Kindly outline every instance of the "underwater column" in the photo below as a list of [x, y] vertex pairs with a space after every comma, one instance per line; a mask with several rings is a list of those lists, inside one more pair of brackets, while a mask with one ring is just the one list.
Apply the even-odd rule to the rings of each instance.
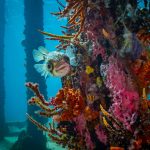
[[1, 40], [0, 45], [0, 65], [1, 63], [0, 68], [0, 142], [3, 138], [5, 133], [5, 122], [4, 107], [5, 101], [4, 103], [5, 99], [4, 80], [4, 42], [5, 26], [5, 0], [1, 0], [0, 3], [0, 10], [1, 14], [0, 19], [0, 42]]
[[[44, 42], [43, 35], [42, 35], [36, 30], [41, 29], [42, 31], [43, 27], [43, 1], [41, 0], [30, 0], [28, 1], [24, 0], [24, 6], [25, 24], [25, 28], [24, 32], [25, 36], [25, 40], [23, 42], [24, 48], [25, 46], [26, 60], [26, 81], [36, 82], [36, 83], [40, 84], [40, 89], [44, 94], [46, 97], [47, 93], [46, 88], [46, 83], [44, 77], [42, 79], [41, 76], [37, 72], [33, 66], [34, 66], [34, 62], [32, 54], [33, 49], [38, 47], [42, 45], [43, 46], [44, 46]], [[46, 140], [42, 133], [43, 132], [38, 131], [31, 122], [28, 121], [27, 124], [27, 134], [29, 134], [32, 138], [32, 148], [30, 144], [30, 149], [34, 149], [39, 150], [46, 149], [45, 147], [46, 143], [45, 145]], [[38, 121], [43, 121], [41, 122], [47, 121], [34, 115], [34, 113], [36, 110], [36, 108], [32, 107], [28, 107], [28, 113], [34, 116]], [[27, 101], [32, 95], [31, 91], [28, 90], [27, 93]]]

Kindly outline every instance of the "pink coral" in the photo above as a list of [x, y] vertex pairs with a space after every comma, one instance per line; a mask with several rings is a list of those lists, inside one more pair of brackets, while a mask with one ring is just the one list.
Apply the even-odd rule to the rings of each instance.
[[85, 136], [86, 146], [87, 146], [89, 150], [93, 150], [94, 149], [94, 145], [91, 139], [91, 137], [89, 132], [86, 128]]
[[94, 60], [99, 54], [103, 57], [101, 58], [105, 58], [106, 54], [106, 52], [104, 48], [104, 46], [103, 48], [100, 44], [96, 44], [96, 42], [93, 46], [93, 54]]
[[[93, 55], [93, 61], [99, 54], [103, 57], [101, 58], [105, 58], [106, 56], [106, 51], [104, 47], [102, 46], [100, 41], [98, 40], [103, 39], [103, 35], [102, 35], [100, 30], [102, 27], [102, 23], [98, 17], [96, 16], [98, 15], [94, 15], [92, 11], [91, 13], [93, 15], [89, 15], [87, 18], [87, 24], [85, 25], [85, 29], [88, 40], [92, 41], [92, 47], [93, 53], [92, 57]], [[98, 11], [96, 14], [99, 13]], [[91, 23], [88, 23], [89, 22]]]
[[83, 114], [79, 115], [78, 117], [74, 118], [74, 120], [76, 123], [76, 128], [75, 126], [76, 131], [80, 136], [85, 137], [86, 145], [88, 148], [88, 149], [93, 150], [94, 149], [94, 145], [91, 139], [90, 133], [89, 132], [86, 126], [86, 120]]
[[110, 89], [111, 95], [113, 98], [112, 103], [112, 107], [111, 105], [110, 110], [117, 119], [123, 123], [125, 127], [129, 130], [131, 130], [131, 125], [135, 122], [137, 114], [136, 113], [138, 109], [139, 101], [139, 95], [137, 91], [135, 90], [130, 78], [123, 70], [123, 65], [120, 63], [119, 63], [117, 59], [113, 57], [110, 57], [109, 60], [109, 65], [107, 68], [106, 82], [106, 86]]
[[100, 141], [105, 144], [107, 143], [107, 137], [103, 129], [98, 126], [96, 126], [95, 129], [97, 136]]
[[84, 132], [86, 128], [86, 122], [85, 118], [83, 114], [79, 115], [78, 117], [74, 118], [74, 120], [76, 123], [76, 127], [75, 128], [78, 134], [79, 133], [82, 137], [84, 134]]

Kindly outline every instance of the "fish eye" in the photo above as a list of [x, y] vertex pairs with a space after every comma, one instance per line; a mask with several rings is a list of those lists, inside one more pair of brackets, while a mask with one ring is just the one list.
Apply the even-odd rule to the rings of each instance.
[[70, 61], [69, 57], [65, 56], [63, 58], [65, 62], [70, 63]]
[[47, 64], [47, 67], [49, 71], [52, 71], [53, 69], [53, 64], [50, 60]]
[[51, 64], [48, 64], [48, 69], [52, 68], [51, 67]]

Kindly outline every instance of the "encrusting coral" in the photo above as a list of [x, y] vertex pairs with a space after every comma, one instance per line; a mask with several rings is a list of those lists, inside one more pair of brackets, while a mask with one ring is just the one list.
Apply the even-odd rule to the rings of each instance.
[[126, 149], [133, 150], [137, 150], [149, 148], [150, 142], [150, 103], [149, 99], [150, 91], [150, 42], [149, 29], [150, 25], [149, 14], [150, 10], [149, 6], [150, 4], [147, 0], [141, 1], [142, 5], [138, 1], [94, 0], [66, 0], [67, 4], [66, 6], [57, 0], [63, 9], [56, 13], [51, 13], [59, 17], [68, 17], [68, 25], [62, 28], [66, 30], [61, 36], [42, 31], [39, 31], [51, 40], [57, 40], [61, 43], [56, 47], [60, 52], [62, 49], [65, 54], [70, 52], [71, 56], [69, 61], [74, 63], [69, 63], [71, 72], [61, 78], [62, 83], [62, 87], [54, 97], [46, 101], [40, 92], [37, 84], [28, 82], [26, 86], [33, 91], [34, 95], [29, 101], [29, 104], [38, 106], [41, 110], [34, 112], [38, 115], [45, 117], [52, 118], [53, 122], [49, 127], [43, 125], [35, 120], [28, 114], [27, 115], [30, 121], [43, 131], [47, 132], [50, 138], [54, 141], [69, 149], [82, 150], [107, 149], [113, 150], [114, 149], [122, 150]]

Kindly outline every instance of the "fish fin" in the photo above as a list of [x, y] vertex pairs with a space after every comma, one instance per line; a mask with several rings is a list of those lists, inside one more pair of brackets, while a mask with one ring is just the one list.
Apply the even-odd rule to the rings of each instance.
[[70, 65], [75, 66], [79, 65], [78, 64], [76, 58], [77, 57], [74, 57], [70, 58]]
[[38, 49], [40, 53], [42, 53], [44, 55], [48, 55], [49, 53], [47, 49], [45, 47], [41, 46], [38, 48]]
[[65, 55], [69, 57], [70, 63], [72, 66], [77, 66], [78, 65], [77, 60], [72, 49], [68, 48], [67, 49]]
[[73, 49], [71, 49], [70, 47], [66, 49], [65, 54], [66, 55], [70, 58], [75, 56], [74, 53]]
[[35, 64], [34, 67], [40, 74], [46, 78], [47, 77], [49, 73], [47, 68], [46, 65], [47, 64]]
[[34, 49], [33, 52], [33, 57], [36, 62], [38, 62], [44, 60], [44, 58], [45, 58], [43, 54], [37, 50]]
[[33, 52], [33, 57], [36, 62], [38, 62], [46, 59], [47, 56], [49, 52], [43, 47], [41, 46], [37, 49], [39, 50], [34, 49]]

